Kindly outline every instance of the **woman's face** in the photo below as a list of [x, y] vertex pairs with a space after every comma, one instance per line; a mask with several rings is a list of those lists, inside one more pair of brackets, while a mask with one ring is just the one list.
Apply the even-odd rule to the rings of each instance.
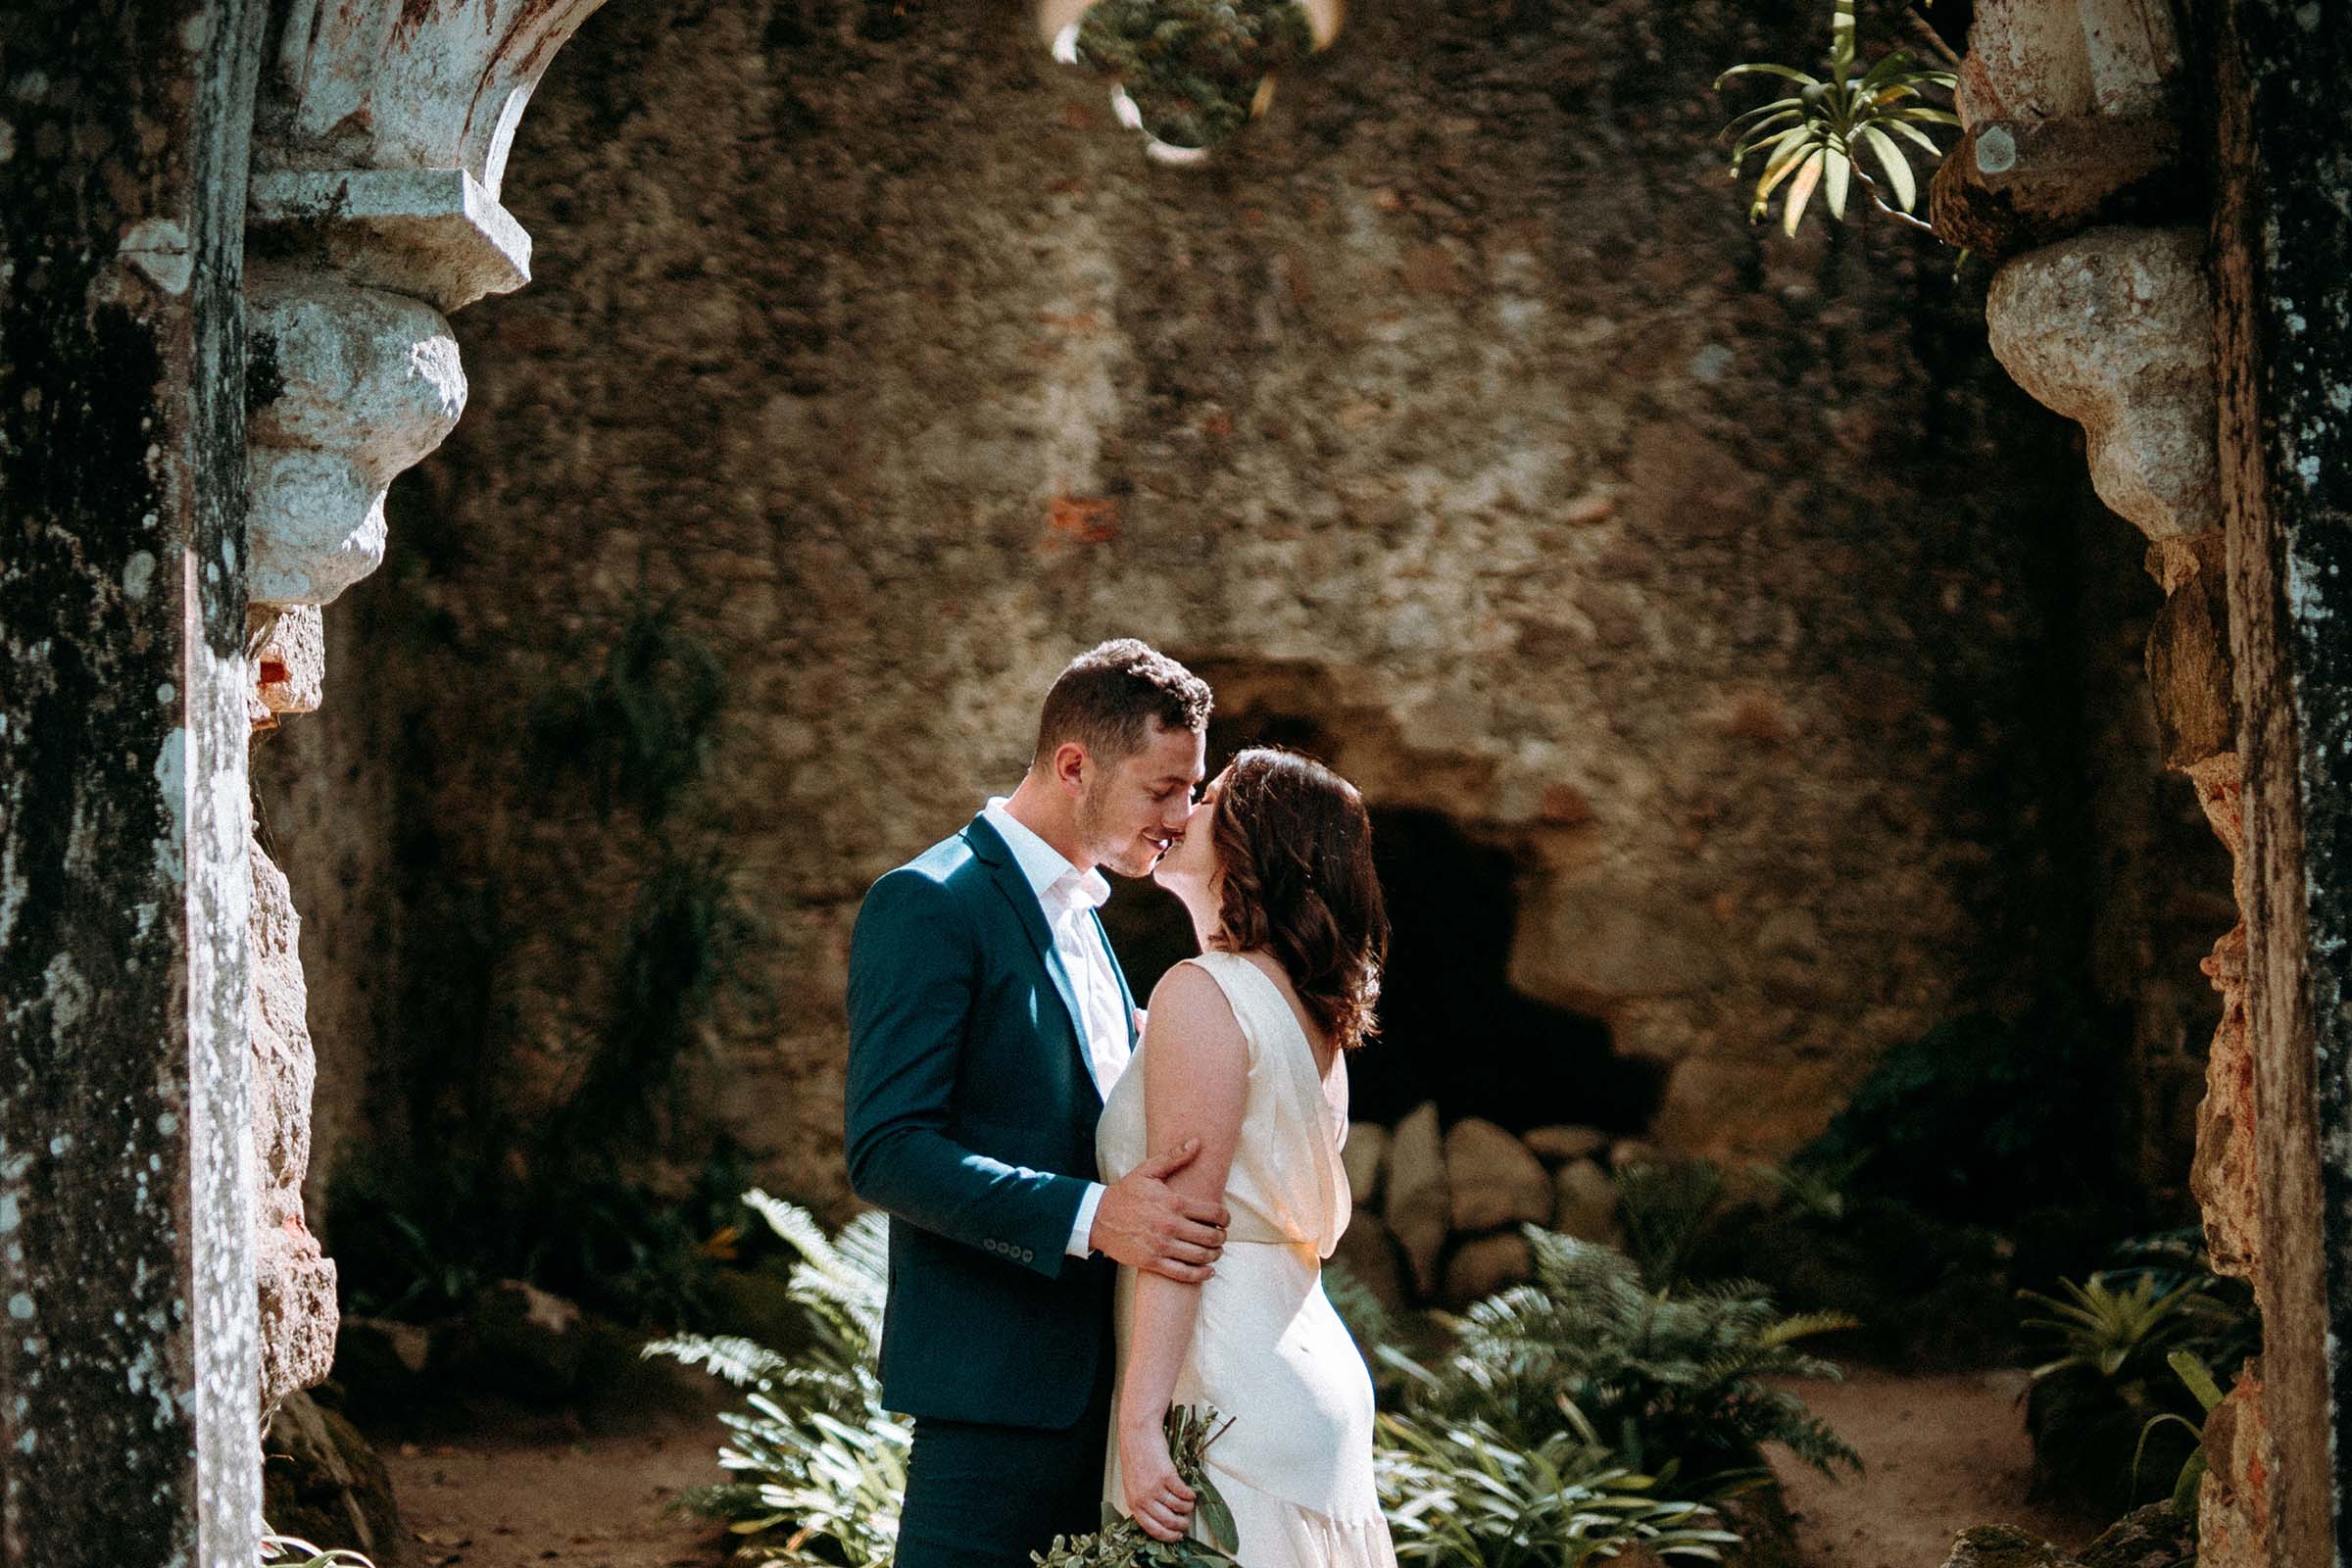
[[1177, 842], [1159, 860], [1152, 877], [1158, 884], [1182, 895], [1189, 890], [1208, 891], [1215, 883], [1218, 866], [1212, 832], [1217, 803], [1231, 768], [1210, 781], [1194, 808]]

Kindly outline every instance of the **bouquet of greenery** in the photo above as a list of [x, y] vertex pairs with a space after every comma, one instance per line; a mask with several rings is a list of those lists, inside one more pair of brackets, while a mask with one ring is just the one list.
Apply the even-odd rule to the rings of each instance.
[[1048, 1552], [1031, 1554], [1032, 1563], [1044, 1568], [1237, 1568], [1238, 1534], [1230, 1509], [1206, 1475], [1203, 1460], [1206, 1448], [1232, 1425], [1230, 1419], [1219, 1425], [1216, 1410], [1207, 1406], [1177, 1405], [1169, 1409], [1163, 1428], [1178, 1477], [1197, 1494], [1194, 1521], [1195, 1536], [1169, 1544], [1149, 1537], [1138, 1524], [1106, 1505], [1103, 1530], [1072, 1539], [1056, 1537]]

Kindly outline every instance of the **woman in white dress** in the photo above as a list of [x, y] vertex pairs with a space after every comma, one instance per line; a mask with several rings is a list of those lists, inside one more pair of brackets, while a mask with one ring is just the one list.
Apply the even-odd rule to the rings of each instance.
[[1152, 1150], [1199, 1139], [1200, 1155], [1167, 1180], [1184, 1193], [1225, 1202], [1232, 1222], [1212, 1277], [1196, 1285], [1121, 1269], [1116, 1313], [1120, 1367], [1106, 1479], [1106, 1499], [1157, 1540], [1176, 1541], [1192, 1530], [1195, 1496], [1176, 1475], [1161, 1430], [1170, 1403], [1210, 1404], [1232, 1423], [1207, 1450], [1205, 1465], [1236, 1521], [1241, 1568], [1391, 1568], [1396, 1561], [1375, 1491], [1372, 1462], [1373, 1396], [1366, 1367], [1321, 1288], [1321, 1272], [1352, 1211], [1340, 1147], [1347, 1127], [1347, 1054], [1370, 1033], [1388, 929], [1370, 855], [1370, 825], [1357, 791], [1318, 762], [1283, 751], [1250, 750], [1215, 779], [1154, 878], [1184, 900], [1205, 951], [1172, 969], [1153, 991], [1139, 1054], [1109, 1095], [1097, 1133], [1103, 1179], [1116, 1180]]

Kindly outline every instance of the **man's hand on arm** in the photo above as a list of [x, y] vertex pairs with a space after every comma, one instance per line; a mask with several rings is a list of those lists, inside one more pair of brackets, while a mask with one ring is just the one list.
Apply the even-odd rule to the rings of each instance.
[[1230, 1214], [1222, 1203], [1185, 1196], [1166, 1185], [1164, 1178], [1192, 1161], [1199, 1154], [1199, 1140], [1188, 1140], [1180, 1149], [1149, 1158], [1103, 1192], [1090, 1233], [1090, 1245], [1121, 1263], [1188, 1284], [1207, 1280], [1224, 1244]]

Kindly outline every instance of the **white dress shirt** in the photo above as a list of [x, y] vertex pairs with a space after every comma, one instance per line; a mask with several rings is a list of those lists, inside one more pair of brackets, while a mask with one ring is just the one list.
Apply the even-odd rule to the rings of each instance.
[[[1130, 1060], [1129, 1021], [1116, 972], [1092, 912], [1109, 897], [1109, 883], [1097, 869], [1081, 871], [1008, 811], [1006, 797], [988, 801], [982, 814], [1007, 845], [1038, 900], [1081, 1014], [1077, 1022], [1090, 1074], [1100, 1095], [1106, 1099]], [[1077, 1257], [1089, 1256], [1092, 1223], [1105, 1190], [1101, 1183], [1090, 1182], [1077, 1211], [1065, 1251]]]

